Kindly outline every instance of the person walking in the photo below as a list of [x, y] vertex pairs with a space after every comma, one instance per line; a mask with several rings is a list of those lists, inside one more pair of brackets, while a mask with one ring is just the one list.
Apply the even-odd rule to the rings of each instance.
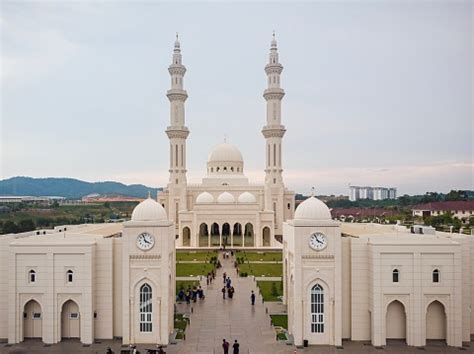
[[225, 271], [223, 274], [223, 283], [225, 284], [226, 283], [227, 275]]
[[239, 349], [240, 345], [236, 339], [233, 345], [233, 354], [239, 354]]
[[225, 286], [224, 286], [221, 291], [222, 291], [223, 297], [224, 300], [226, 297], [225, 298], [226, 290]]
[[251, 305], [255, 305], [255, 299], [256, 297], [254, 292], [252, 289], [250, 298], [251, 300]]
[[229, 346], [230, 346], [229, 342], [228, 342], [224, 339], [223, 338], [223, 343], [222, 345], [224, 353], [224, 354], [228, 354], [229, 352]]

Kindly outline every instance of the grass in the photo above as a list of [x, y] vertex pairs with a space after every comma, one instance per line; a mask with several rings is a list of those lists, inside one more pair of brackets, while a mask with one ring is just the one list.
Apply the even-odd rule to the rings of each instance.
[[252, 252], [244, 251], [246, 252], [241, 252], [237, 253], [237, 257], [241, 257], [244, 256], [249, 262], [258, 261], [282, 261], [282, 253], [280, 252]]
[[199, 286], [201, 282], [197, 281], [185, 281], [177, 280], [176, 283], [176, 295], [178, 294], [181, 289], [182, 289], [186, 290], [188, 287]]
[[174, 328], [180, 330], [177, 335], [176, 338], [177, 339], [183, 339], [183, 335], [186, 329], [187, 325], [187, 320], [183, 318], [183, 315], [181, 314], [175, 314], [174, 319]]
[[249, 275], [253, 275], [259, 277], [261, 276], [274, 277], [282, 276], [282, 264], [280, 263], [274, 264], [276, 263], [266, 263], [268, 264], [262, 263], [263, 264], [255, 263], [245, 264], [241, 264], [239, 267], [239, 271], [248, 273]]
[[199, 261], [204, 262], [209, 261], [209, 259], [213, 256], [217, 256], [217, 252], [210, 252], [190, 251], [184, 252], [178, 251], [176, 254], [176, 259], [178, 262], [181, 261]]
[[[263, 297], [264, 301], [268, 301], [272, 302], [279, 301], [281, 300], [277, 297], [283, 295], [282, 282], [283, 281], [258, 281], [257, 284]], [[272, 284], [276, 284], [273, 288]]]
[[286, 315], [270, 315], [271, 318], [274, 326], [277, 326], [282, 327], [286, 329], [288, 329], [288, 316]]
[[191, 276], [206, 275], [214, 269], [214, 265], [206, 263], [177, 263], [176, 266], [176, 276], [181, 277]]

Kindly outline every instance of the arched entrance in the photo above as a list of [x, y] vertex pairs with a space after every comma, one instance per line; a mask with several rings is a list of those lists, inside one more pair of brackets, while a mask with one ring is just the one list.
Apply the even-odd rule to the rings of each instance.
[[79, 308], [76, 302], [72, 300], [68, 300], [63, 304], [61, 314], [61, 338], [80, 338], [80, 317]]
[[262, 245], [265, 247], [269, 247], [271, 244], [271, 237], [270, 228], [268, 227], [264, 227], [263, 229], [262, 236], [263, 240]]
[[183, 246], [190, 246], [191, 240], [191, 233], [189, 227], [184, 227], [183, 230]]
[[213, 223], [211, 226], [211, 246], [220, 246], [220, 229], [218, 224], [217, 223]]
[[254, 245], [254, 235], [253, 226], [251, 223], [247, 223], [245, 226], [244, 239], [244, 247], [253, 247]]
[[31, 300], [26, 303], [24, 307], [23, 320], [23, 338], [42, 338], [42, 313], [40, 304], [36, 300]]
[[438, 301], [434, 301], [429, 304], [427, 309], [426, 316], [426, 340], [446, 340], [446, 318], [445, 309], [443, 305]]
[[391, 302], [387, 308], [386, 319], [386, 339], [406, 339], [406, 317], [405, 308], [403, 304], [396, 300]]
[[199, 228], [199, 246], [202, 247], [208, 247], [209, 245], [209, 234], [208, 225], [204, 223], [202, 223]]
[[235, 223], [233, 229], [233, 246], [237, 246], [238, 247], [242, 246], [242, 241], [243, 243], [242, 236], [242, 227], [240, 223]]
[[224, 223], [222, 227], [222, 245], [229, 246], [230, 246], [230, 234], [231, 236], [230, 230], [230, 226], [228, 223]]

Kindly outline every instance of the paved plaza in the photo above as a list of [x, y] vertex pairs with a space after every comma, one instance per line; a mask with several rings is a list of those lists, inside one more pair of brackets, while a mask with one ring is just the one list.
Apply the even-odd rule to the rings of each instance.
[[[186, 331], [186, 340], [166, 347], [167, 354], [206, 354], [223, 353], [222, 346], [222, 338], [232, 343], [236, 338], [240, 344], [240, 354], [286, 354], [301, 353], [322, 354], [345, 353], [357, 354], [368, 353], [437, 353], [441, 354], [462, 353], [474, 353], [474, 343], [470, 342], [470, 347], [458, 348], [447, 347], [444, 343], [431, 343], [423, 350], [407, 346], [401, 342], [391, 342], [384, 348], [376, 348], [367, 343], [355, 342], [348, 341], [343, 343], [343, 348], [337, 348], [330, 346], [316, 346], [298, 349], [292, 346], [276, 341], [274, 331], [270, 323], [270, 318], [266, 311], [266, 305], [262, 304], [261, 297], [257, 297], [256, 305], [251, 307], [250, 300], [251, 289], [258, 294], [255, 281], [251, 278], [239, 278], [233, 266], [233, 259], [224, 260], [220, 258], [223, 267], [218, 270], [215, 281], [209, 287], [203, 282], [206, 298], [203, 302], [192, 303], [191, 305], [178, 304], [178, 312], [190, 313], [190, 324]], [[39, 340], [26, 340], [25, 342], [12, 346], [8, 346], [4, 343], [0, 344], [0, 354], [61, 353], [73, 354], [78, 353], [104, 353], [109, 346], [118, 354], [122, 348], [120, 340], [104, 340], [89, 346], [84, 346], [77, 340], [66, 340], [57, 345], [46, 346]], [[224, 271], [230, 276], [235, 290], [234, 298], [223, 300], [221, 290], [223, 286], [222, 275]], [[144, 354], [147, 348], [154, 348], [154, 345], [137, 345], [138, 350]]]

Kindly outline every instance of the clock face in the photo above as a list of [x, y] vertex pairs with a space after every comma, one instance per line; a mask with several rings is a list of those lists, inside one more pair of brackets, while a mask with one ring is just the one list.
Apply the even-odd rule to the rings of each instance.
[[137, 246], [142, 250], [147, 250], [151, 249], [154, 245], [155, 241], [153, 236], [150, 234], [145, 232], [145, 233], [140, 234], [137, 238]]
[[320, 251], [327, 247], [327, 239], [325, 235], [323, 233], [319, 232], [314, 232], [310, 237], [309, 242], [309, 246], [313, 249], [317, 251]]

